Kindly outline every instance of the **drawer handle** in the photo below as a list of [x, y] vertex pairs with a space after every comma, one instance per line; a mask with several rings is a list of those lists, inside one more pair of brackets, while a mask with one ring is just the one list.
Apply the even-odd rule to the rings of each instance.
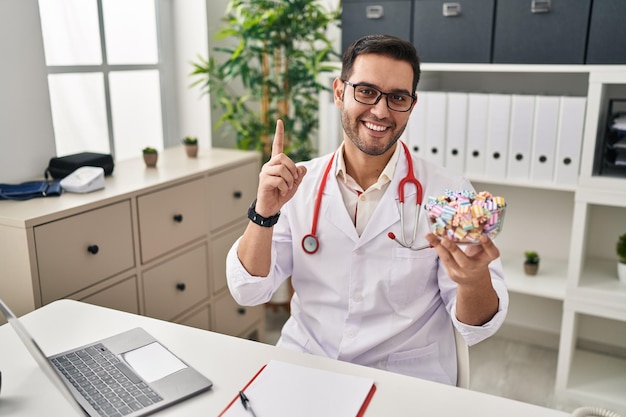
[[369, 5], [371, 6], [366, 6], [366, 18], [371, 20], [382, 19], [384, 16], [384, 7], [381, 5]]
[[461, 13], [461, 4], [459, 3], [444, 3], [442, 13], [444, 17], [450, 17], [459, 16]]
[[238, 308], [237, 311], [237, 313], [241, 315], [245, 315], [246, 313], [246, 309], [244, 308]]
[[87, 247], [87, 251], [92, 254], [94, 255], [98, 253], [99, 252], [99, 248], [98, 245], [90, 245]]
[[233, 197], [237, 199], [240, 199], [242, 196], [242, 192], [240, 191], [236, 191], [233, 193]]
[[177, 290], [182, 292], [185, 291], [186, 288], [186, 284], [184, 283], [178, 283], [177, 282], [176, 287]]
[[173, 216], [173, 220], [178, 223], [181, 223], [183, 220], [183, 215], [181, 214], [176, 214]]
[[531, 3], [531, 12], [534, 13], [547, 13], [551, 11], [551, 0], [532, 0]]

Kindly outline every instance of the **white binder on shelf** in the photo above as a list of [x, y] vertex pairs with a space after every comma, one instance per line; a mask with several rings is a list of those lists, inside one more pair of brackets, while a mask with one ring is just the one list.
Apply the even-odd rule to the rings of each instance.
[[405, 132], [408, 132], [408, 136], [405, 143], [406, 143], [413, 154], [426, 159], [426, 140], [425, 136], [426, 132], [425, 128], [426, 124], [426, 114], [428, 103], [428, 92], [418, 92], [418, 100], [414, 108], [411, 113]]
[[561, 99], [558, 126], [556, 158], [555, 161], [555, 182], [561, 184], [573, 185], [577, 183], [578, 179], [585, 116], [586, 102], [586, 97], [573, 97], [563, 96]]
[[504, 178], [506, 174], [509, 134], [511, 103], [511, 95], [505, 94], [490, 94], [489, 101], [487, 140], [485, 160], [485, 175], [490, 177], [499, 178]]
[[536, 96], [535, 107], [535, 116], [533, 134], [532, 156], [530, 170], [530, 178], [535, 181], [548, 182], [554, 182], [554, 176], [557, 132], [560, 102], [560, 97], [556, 96]]
[[487, 129], [488, 111], [489, 95], [482, 93], [469, 93], [468, 98], [468, 114], [465, 170], [466, 176], [483, 176], [485, 167], [485, 158]]
[[446, 127], [446, 117], [447, 97], [445, 92], [428, 92], [426, 115], [425, 135], [426, 141], [426, 159], [440, 166], [444, 166]]
[[454, 93], [452, 92], [447, 94], [446, 136], [444, 165], [451, 170], [458, 174], [464, 174], [465, 170], [466, 144], [467, 115], [468, 109], [468, 93]]
[[535, 96], [529, 95], [513, 95], [511, 101], [510, 128], [507, 170], [507, 178], [521, 180], [528, 180], [530, 176], [530, 164], [532, 145], [532, 136], [534, 120], [534, 116]]

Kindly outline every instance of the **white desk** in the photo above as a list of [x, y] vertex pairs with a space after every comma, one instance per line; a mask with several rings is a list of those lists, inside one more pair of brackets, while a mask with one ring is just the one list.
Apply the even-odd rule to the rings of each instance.
[[[374, 378], [377, 390], [365, 414], [365, 417], [421, 415], [435, 416], [528, 417], [564, 417], [570, 414], [515, 401], [352, 364], [286, 350], [259, 343], [149, 318], [68, 300], [55, 301], [22, 317], [23, 322], [37, 340], [46, 354], [50, 355], [138, 326], [143, 327], [171, 350], [214, 382], [213, 389], [158, 413], [159, 416], [216, 416], [258, 370], [272, 358], [301, 365]], [[2, 390], [0, 394], [0, 416], [71, 416], [73, 411], [40, 370], [9, 325], [2, 325], [0, 329], [0, 369], [2, 373]]]

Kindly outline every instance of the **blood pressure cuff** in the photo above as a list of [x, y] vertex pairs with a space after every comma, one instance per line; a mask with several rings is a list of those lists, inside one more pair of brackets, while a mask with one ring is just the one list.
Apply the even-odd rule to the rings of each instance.
[[0, 200], [26, 200], [39, 197], [60, 196], [62, 193], [62, 189], [59, 180], [51, 181], [45, 181], [31, 181], [18, 184], [0, 184]]
[[50, 159], [49, 165], [45, 173], [45, 178], [61, 179], [72, 173], [77, 169], [84, 166], [102, 167], [106, 176], [111, 175], [114, 168], [114, 163], [112, 155], [89, 152], [79, 153]]

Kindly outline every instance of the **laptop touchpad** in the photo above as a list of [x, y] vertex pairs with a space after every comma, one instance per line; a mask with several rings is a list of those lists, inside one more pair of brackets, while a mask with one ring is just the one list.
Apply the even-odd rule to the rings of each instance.
[[154, 342], [144, 346], [122, 354], [122, 356], [128, 365], [136, 371], [142, 379], [149, 383], [153, 382], [188, 367], [184, 363], [158, 342]]

